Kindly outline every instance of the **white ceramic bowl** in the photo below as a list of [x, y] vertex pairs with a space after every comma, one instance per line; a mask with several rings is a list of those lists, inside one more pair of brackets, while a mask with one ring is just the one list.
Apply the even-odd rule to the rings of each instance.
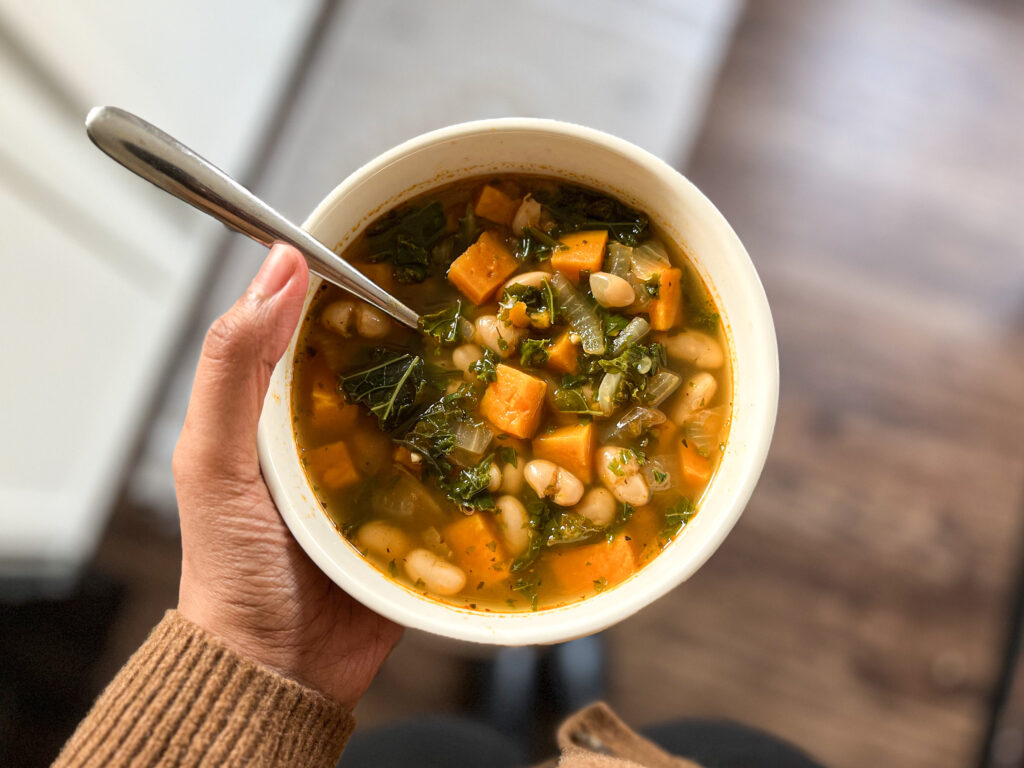
[[[572, 605], [535, 612], [486, 613], [450, 606], [424, 597], [387, 578], [365, 561], [331, 524], [317, 502], [300, 465], [290, 415], [292, 368], [295, 338], [273, 374], [259, 427], [259, 454], [265, 479], [285, 522], [308, 555], [337, 584], [362, 603], [402, 625], [466, 641], [506, 645], [561, 642], [607, 628], [661, 597], [694, 573], [720, 545], [741, 514], [763, 469], [775, 421], [778, 393], [777, 347], [769, 306], [755, 269], [739, 239], [714, 205], [685, 178], [662, 161], [625, 141], [588, 128], [549, 120], [508, 118], [459, 124], [417, 137], [383, 154], [348, 177], [326, 197], [303, 226], [325, 244], [347, 246], [373, 219], [412, 197], [456, 179], [498, 173], [523, 173], [555, 176], [606, 191], [642, 210], [686, 251], [708, 286], [723, 317], [731, 355], [734, 397], [730, 435], [718, 470], [703, 498], [697, 515], [678, 537], [647, 566], [616, 587]], [[320, 282], [313, 278], [306, 307]]]

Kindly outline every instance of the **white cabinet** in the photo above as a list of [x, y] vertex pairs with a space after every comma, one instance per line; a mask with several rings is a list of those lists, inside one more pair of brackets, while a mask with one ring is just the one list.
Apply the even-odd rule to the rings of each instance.
[[0, 387], [0, 574], [68, 576], [92, 553], [167, 360], [174, 350], [198, 295], [222, 228], [189, 210], [113, 163], [90, 144], [81, 125], [89, 106], [111, 103], [142, 115], [236, 175], [248, 172], [321, 5], [317, 1], [140, 3], [114, 0], [0, 1], [0, 290], [2, 374]]

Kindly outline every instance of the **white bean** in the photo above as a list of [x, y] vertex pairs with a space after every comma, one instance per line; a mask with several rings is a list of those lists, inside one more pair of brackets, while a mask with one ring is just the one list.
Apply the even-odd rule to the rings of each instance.
[[713, 337], [698, 331], [686, 330], [665, 338], [662, 342], [669, 357], [673, 359], [691, 363], [706, 369], [718, 369], [724, 362], [724, 356], [722, 346]]
[[326, 328], [345, 337], [352, 336], [356, 305], [354, 301], [334, 301], [321, 312], [321, 324]]
[[398, 528], [383, 521], [370, 521], [361, 526], [356, 533], [357, 543], [365, 549], [384, 558], [402, 560], [413, 546], [407, 535]]
[[541, 204], [535, 200], [528, 194], [524, 198], [513, 218], [512, 225], [513, 232], [517, 235], [522, 235], [526, 227], [536, 227], [540, 220], [542, 209]]
[[539, 459], [527, 463], [524, 469], [524, 478], [527, 484], [541, 497], [549, 497], [557, 505], [565, 507], [575, 505], [582, 498], [584, 487], [582, 483], [573, 473], [550, 461]]
[[542, 271], [534, 271], [515, 275], [511, 278], [503, 285], [501, 290], [498, 294], [499, 301], [505, 290], [516, 285], [527, 287], [541, 288], [544, 280], [548, 280], [552, 277], [549, 273]]
[[680, 394], [672, 410], [672, 418], [676, 423], [680, 423], [688, 419], [691, 415], [707, 406], [717, 390], [717, 381], [711, 373], [701, 372], [696, 374], [683, 383]]
[[523, 470], [521, 466], [509, 464], [504, 464], [501, 469], [502, 475], [502, 482], [500, 490], [504, 493], [508, 494], [517, 495], [521, 492], [523, 484]]
[[455, 367], [468, 375], [470, 365], [483, 357], [483, 351], [480, 346], [473, 344], [464, 344], [455, 348], [452, 353], [452, 361]]
[[466, 574], [458, 567], [430, 551], [422, 548], [417, 548], [408, 553], [404, 562], [404, 567], [407, 574], [414, 583], [422, 582], [423, 587], [428, 591], [437, 595], [446, 596], [453, 595], [462, 590], [466, 582]]
[[487, 490], [491, 492], [496, 492], [501, 488], [503, 479], [501, 469], [499, 469], [497, 465], [492, 463], [488, 472], [488, 483]]
[[590, 520], [598, 527], [603, 527], [611, 523], [615, 515], [616, 503], [613, 494], [605, 488], [595, 487], [586, 492], [579, 504], [575, 507], [574, 511]]
[[633, 451], [616, 446], [604, 446], [598, 450], [596, 459], [599, 478], [605, 486], [618, 501], [636, 506], [646, 505], [651, 499], [651, 490], [642, 474], [636, 455]]
[[525, 334], [525, 330], [510, 325], [506, 325], [499, 320], [496, 315], [484, 315], [477, 318], [475, 322], [476, 327], [475, 340], [504, 358], [509, 356], [515, 351]]
[[387, 335], [391, 330], [391, 321], [386, 314], [378, 309], [367, 304], [360, 304], [356, 309], [356, 329], [361, 337], [369, 339], [379, 339]]
[[594, 299], [602, 306], [617, 308], [629, 306], [636, 300], [636, 293], [628, 281], [616, 275], [604, 272], [596, 272], [590, 275], [589, 282]]
[[530, 542], [530, 535], [528, 515], [522, 502], [510, 495], [503, 495], [495, 500], [495, 518], [499, 532], [510, 555], [517, 556], [526, 550]]

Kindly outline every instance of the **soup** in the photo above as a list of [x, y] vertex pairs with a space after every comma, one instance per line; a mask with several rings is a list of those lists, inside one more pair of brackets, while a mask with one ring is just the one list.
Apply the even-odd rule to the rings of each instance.
[[369, 227], [342, 255], [384, 288], [423, 313], [423, 333], [400, 326], [378, 310], [325, 283], [319, 288], [304, 319], [294, 361], [292, 416], [302, 465], [321, 505], [337, 529], [380, 571], [410, 589], [471, 610], [506, 612], [543, 609], [574, 602], [615, 587], [650, 561], [691, 521], [724, 450], [729, 428], [731, 385], [726, 340], [710, 295], [680, 249], [660, 233], [643, 214], [598, 191], [547, 178], [516, 175], [463, 181], [430, 192], [390, 212]]

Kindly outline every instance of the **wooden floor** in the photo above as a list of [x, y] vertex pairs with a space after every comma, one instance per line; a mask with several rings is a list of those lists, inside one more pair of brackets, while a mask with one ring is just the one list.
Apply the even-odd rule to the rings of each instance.
[[[610, 702], [630, 721], [639, 725], [684, 716], [728, 717], [762, 727], [801, 745], [830, 766], [893, 765], [934, 768], [972, 765], [979, 756], [1000, 667], [1024, 541], [1024, 108], [1024, 7], [1015, 3], [936, 0], [776, 0], [750, 2], [717, 88], [689, 175], [728, 216], [756, 262], [775, 314], [782, 367], [779, 425], [762, 481], [738, 527], [711, 561], [683, 587], [605, 635], [610, 653]], [[464, 700], [463, 657], [471, 650], [410, 632], [359, 709], [363, 725], [429, 712], [459, 710]], [[101, 678], [113, 670], [173, 598], [174, 575], [152, 576], [151, 562], [174, 563], [174, 540], [142, 562], [123, 553], [147, 533], [121, 512], [102, 551], [100, 565], [129, 579], [134, 591]]]

